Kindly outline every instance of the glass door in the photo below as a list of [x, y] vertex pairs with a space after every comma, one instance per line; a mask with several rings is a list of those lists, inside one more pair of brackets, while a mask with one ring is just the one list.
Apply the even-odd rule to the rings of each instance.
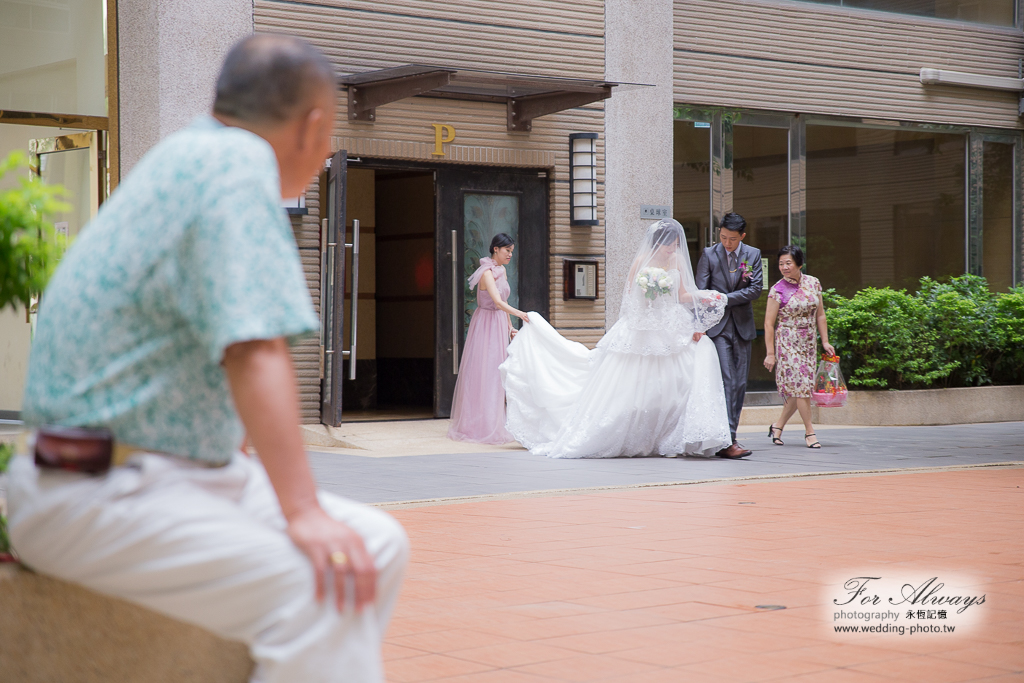
[[435, 316], [437, 348], [435, 359], [435, 417], [449, 417], [461, 353], [471, 316], [476, 307], [476, 291], [468, 288], [467, 279], [479, 266], [479, 259], [487, 256], [491, 239], [500, 232], [508, 233], [516, 240], [515, 255], [506, 270], [512, 290], [509, 303], [522, 310], [539, 312], [547, 318], [549, 305], [548, 220], [548, 172], [528, 169], [502, 169], [459, 167], [441, 167], [437, 176], [437, 217], [435, 299], [437, 303]]
[[[103, 163], [102, 136], [98, 131], [60, 129], [61, 135], [41, 138], [35, 136], [58, 130], [29, 126], [0, 124], [0, 158], [4, 158], [10, 150], [18, 149], [30, 152], [30, 172], [50, 185], [61, 185], [65, 190], [61, 198], [68, 210], [49, 216], [58, 231], [72, 241], [96, 213], [104, 195], [106, 170]], [[16, 419], [20, 417], [21, 403], [38, 301], [33, 299], [26, 310], [22, 307], [0, 311], [0, 419]], [[13, 170], [0, 181], [5, 189], [19, 182], [21, 169]]]
[[29, 142], [29, 147], [32, 170], [48, 185], [61, 185], [65, 190], [62, 199], [70, 209], [54, 216], [55, 229], [71, 242], [98, 211], [99, 204], [104, 200], [104, 186], [100, 171], [100, 155], [98, 134], [92, 131], [47, 138], [34, 139]]
[[[105, 189], [100, 173], [101, 159], [98, 134], [92, 131], [47, 138], [34, 139], [29, 141], [30, 163], [32, 171], [48, 185], [63, 187], [64, 191], [60, 198], [68, 209], [53, 215], [55, 231], [65, 237], [68, 247], [97, 212]], [[31, 328], [34, 334], [38, 297], [32, 301], [29, 312]]]

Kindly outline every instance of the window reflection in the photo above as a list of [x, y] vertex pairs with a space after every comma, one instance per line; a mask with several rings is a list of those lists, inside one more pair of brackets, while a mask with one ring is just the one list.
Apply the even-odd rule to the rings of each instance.
[[1015, 21], [1015, 0], [806, 0], [806, 1], [852, 8], [867, 9], [930, 17], [1004, 26], [1013, 26]]
[[824, 287], [834, 287], [846, 296], [868, 286], [914, 289], [922, 276], [937, 278], [965, 273], [965, 215], [964, 180], [965, 136], [916, 131], [884, 130], [851, 127], [807, 125], [807, 223], [808, 271], [820, 278]]
[[[789, 202], [788, 129], [736, 125], [733, 129], [734, 210], [747, 220], [746, 243], [759, 249], [767, 256], [776, 254], [780, 248], [787, 243]], [[769, 280], [773, 277], [778, 273], [769, 273]]]
[[674, 192], [673, 216], [684, 228], [687, 239], [687, 244], [692, 264], [696, 267], [702, 247], [709, 231], [710, 209], [710, 125], [677, 120], [674, 124], [674, 143], [673, 170]]
[[[743, 216], [747, 222], [746, 243], [761, 250], [762, 256], [768, 259], [768, 282], [773, 283], [781, 277], [776, 267], [778, 250], [788, 242], [789, 184], [789, 129], [736, 125], [733, 128], [733, 210]], [[763, 367], [765, 348], [762, 343], [753, 344], [748, 384], [751, 390], [774, 390], [774, 375]], [[767, 294], [766, 290], [753, 304], [754, 318], [759, 334], [763, 334]]]
[[991, 291], [1006, 291], [1013, 283], [1013, 145], [995, 142], [983, 142], [982, 230], [982, 273], [987, 279]]

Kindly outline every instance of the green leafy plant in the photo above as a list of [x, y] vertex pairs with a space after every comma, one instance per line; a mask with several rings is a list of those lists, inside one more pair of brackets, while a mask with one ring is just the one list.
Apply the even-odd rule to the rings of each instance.
[[1024, 384], [1024, 285], [998, 295], [995, 302], [995, 310], [993, 326], [994, 336], [998, 339], [1000, 354], [995, 360], [994, 371], [996, 381], [1008, 383]]
[[926, 386], [949, 375], [956, 366], [956, 362], [943, 362], [938, 333], [927, 326], [928, 310], [924, 301], [901, 290], [866, 288], [850, 298], [842, 297], [830, 289], [823, 294], [828, 307], [826, 312], [831, 340], [842, 360], [841, 367], [851, 386], [874, 388], [904, 389]]
[[1024, 383], [1024, 286], [997, 294], [991, 293], [984, 277], [965, 275], [942, 282], [922, 277], [919, 291], [912, 295], [903, 290], [867, 288], [846, 299], [829, 289], [824, 295], [831, 340], [842, 359], [842, 368], [852, 386], [895, 389], [973, 386], [992, 384]]
[[[19, 178], [16, 188], [0, 191], [0, 310], [20, 304], [28, 308], [32, 298], [43, 290], [64, 248], [63, 237], [55, 233], [52, 222], [48, 221], [48, 216], [69, 208], [57, 199], [64, 191], [58, 186], [46, 186], [38, 177]], [[15, 169], [28, 167], [28, 160], [24, 153], [16, 150], [0, 163], [0, 178]]]
[[989, 290], [985, 278], [974, 275], [963, 275], [942, 284], [927, 277], [921, 279], [921, 286], [917, 296], [925, 305], [927, 312], [927, 327], [936, 333], [939, 341], [939, 357], [942, 363], [955, 365], [954, 369], [943, 380], [943, 386], [976, 386], [993, 383], [993, 368], [1001, 350], [1000, 338], [995, 325], [996, 313], [996, 298]]

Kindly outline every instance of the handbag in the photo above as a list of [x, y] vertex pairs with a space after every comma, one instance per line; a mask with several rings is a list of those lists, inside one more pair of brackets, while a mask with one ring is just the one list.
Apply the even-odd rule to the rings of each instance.
[[848, 396], [848, 391], [840, 369], [838, 356], [831, 356], [827, 354], [822, 354], [822, 358], [816, 370], [814, 381], [814, 387], [812, 391], [812, 403], [820, 408], [844, 407]]

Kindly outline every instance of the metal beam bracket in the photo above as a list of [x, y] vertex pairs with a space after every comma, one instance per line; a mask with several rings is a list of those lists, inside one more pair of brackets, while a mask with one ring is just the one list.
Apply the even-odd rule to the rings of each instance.
[[348, 84], [348, 120], [374, 122], [376, 107], [418, 95], [449, 84], [453, 71], [437, 71], [411, 75], [383, 81], [367, 83], [363, 85]]
[[606, 86], [598, 90], [582, 91], [578, 92], [566, 91], [509, 98], [507, 102], [507, 130], [511, 132], [528, 132], [532, 130], [532, 120], [538, 117], [572, 108], [579, 107], [609, 98], [611, 94], [611, 86]]

